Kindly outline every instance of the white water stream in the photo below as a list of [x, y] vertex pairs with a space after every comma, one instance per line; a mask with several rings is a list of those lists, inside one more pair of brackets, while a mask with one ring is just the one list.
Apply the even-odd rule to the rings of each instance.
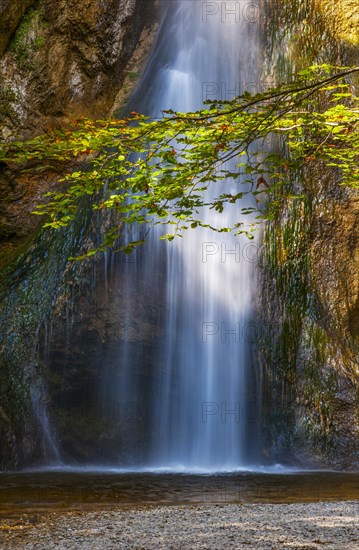
[[[168, 243], [159, 240], [159, 230], [154, 230], [146, 247], [141, 269], [135, 270], [128, 265], [128, 322], [131, 323], [131, 295], [135, 273], [153, 285], [153, 292], [164, 295], [165, 312], [164, 336], [156, 352], [152, 371], [157, 384], [150, 388], [147, 446], [142, 454], [142, 466], [162, 469], [202, 471], [233, 470], [246, 465], [252, 460], [251, 449], [256, 446], [256, 429], [260, 413], [258, 400], [250, 389], [255, 380], [250, 352], [252, 295], [254, 290], [254, 266], [256, 246], [244, 236], [238, 237], [203, 229], [186, 232], [185, 238]], [[197, 110], [205, 99], [231, 99], [245, 89], [252, 88], [258, 81], [257, 4], [242, 2], [208, 2], [179, 0], [165, 3], [163, 19], [155, 49], [133, 104], [134, 108], [153, 117], [161, 116], [161, 111], [170, 108], [183, 111]], [[126, 347], [120, 361], [124, 374], [117, 394], [120, 402], [141, 399], [141, 390], [137, 386], [133, 355]], [[246, 219], [240, 214], [241, 205], [235, 204], [220, 214], [211, 209], [204, 217], [213, 225], [229, 226]], [[227, 184], [227, 192], [238, 193], [243, 185], [239, 180]]]

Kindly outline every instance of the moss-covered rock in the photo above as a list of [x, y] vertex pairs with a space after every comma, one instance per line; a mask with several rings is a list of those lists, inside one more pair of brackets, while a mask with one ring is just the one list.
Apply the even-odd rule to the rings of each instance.
[[22, 18], [28, 9], [36, 3], [36, 0], [0, 0], [0, 56], [3, 54], [13, 34]]
[[[8, 42], [7, 49], [0, 59], [0, 140], [10, 141], [16, 138], [28, 138], [55, 128], [71, 126], [78, 116], [104, 117], [124, 103], [136, 83], [135, 75], [140, 74], [155, 33], [156, 1], [108, 0], [100, 3], [84, 1], [76, 2], [71, 0], [47, 1], [39, 0], [31, 3], [30, 9], [24, 14], [23, 10], [17, 11], [21, 2], [9, 2], [6, 11], [22, 14], [23, 18], [18, 17], [17, 26]], [[12, 248], [17, 240], [19, 245], [38, 229], [40, 219], [31, 215], [35, 205], [42, 201], [45, 193], [56, 186], [57, 176], [48, 172], [30, 176], [11, 171], [0, 161], [0, 253], [4, 264], [8, 246]], [[1, 243], [5, 243], [4, 255], [1, 250]]]
[[[359, 259], [356, 234], [359, 221], [358, 197], [356, 192], [340, 186], [340, 174], [333, 170], [307, 163], [304, 171], [288, 182], [289, 189], [305, 198], [292, 200], [276, 198], [280, 205], [274, 221], [265, 225], [263, 237], [264, 251], [260, 268], [261, 294], [258, 303], [258, 311], [262, 324], [274, 327], [260, 343], [260, 363], [264, 371], [266, 412], [264, 419], [265, 440], [272, 453], [290, 460], [312, 460], [321, 464], [351, 468], [357, 467], [359, 459], [359, 396], [358, 343]], [[289, 67], [325, 62], [342, 65], [359, 61], [359, 55], [352, 42], [342, 34], [345, 2], [336, 3], [338, 26], [335, 18], [329, 23], [324, 9], [328, 1], [313, 2], [297, 0], [270, 6], [270, 21], [275, 24], [268, 31], [268, 66], [273, 65], [278, 78], [282, 79]], [[278, 34], [274, 34], [278, 23]]]

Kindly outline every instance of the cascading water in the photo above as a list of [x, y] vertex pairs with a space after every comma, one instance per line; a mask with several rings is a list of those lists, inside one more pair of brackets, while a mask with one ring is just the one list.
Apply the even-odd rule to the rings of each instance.
[[[117, 399], [119, 403], [129, 403], [140, 414], [145, 402], [145, 433], [139, 434], [139, 424], [133, 423], [128, 455], [130, 464], [151, 468], [182, 470], [233, 470], [247, 465], [253, 460], [251, 450], [255, 446], [256, 424], [259, 412], [255, 394], [255, 380], [252, 374], [250, 350], [248, 346], [254, 271], [253, 266], [255, 247], [247, 238], [198, 229], [169, 244], [159, 240], [159, 230], [153, 230], [143, 250], [139, 252], [136, 262], [122, 264], [121, 282], [127, 311], [125, 325], [134, 328], [132, 305], [142, 292], [144, 302], [150, 309], [154, 297], [159, 299], [162, 305], [160, 336], [154, 334], [150, 360], [145, 345], [136, 344], [131, 338], [123, 345], [119, 359], [120, 381], [115, 385], [113, 378], [107, 374], [102, 399]], [[258, 48], [255, 4], [240, 2], [207, 2], [180, 0], [165, 3], [165, 12], [154, 53], [132, 104], [136, 110], [154, 117], [161, 116], [161, 110], [170, 108], [183, 111], [198, 110], [207, 98], [231, 99], [258, 81]], [[241, 205], [231, 205], [221, 215], [212, 210], [202, 215], [213, 225], [229, 226], [246, 219], [240, 215]], [[146, 387], [141, 386], [138, 365], [141, 360], [151, 363], [151, 383]], [[243, 185], [240, 181], [233, 181], [227, 190], [237, 193]], [[138, 444], [140, 436], [144, 442], [140, 451]]]

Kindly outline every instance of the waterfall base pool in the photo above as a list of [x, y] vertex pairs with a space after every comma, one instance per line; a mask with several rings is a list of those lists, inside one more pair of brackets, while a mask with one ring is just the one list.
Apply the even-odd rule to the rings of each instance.
[[359, 472], [343, 473], [328, 471], [310, 471], [275, 473], [244, 472], [212, 475], [137, 473], [46, 471], [31, 471], [0, 474], [0, 512], [2, 516], [30, 510], [67, 509], [92, 509], [111, 508], [126, 506], [135, 507], [151, 504], [201, 504], [286, 503], [328, 501], [355, 500], [359, 499]]

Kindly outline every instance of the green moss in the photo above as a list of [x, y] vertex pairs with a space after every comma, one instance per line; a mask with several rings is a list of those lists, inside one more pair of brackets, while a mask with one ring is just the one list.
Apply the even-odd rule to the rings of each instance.
[[335, 406], [338, 387], [338, 376], [331, 365], [331, 348], [329, 338], [325, 331], [314, 323], [308, 323], [303, 338], [303, 342], [309, 354], [304, 362], [301, 384], [302, 389], [298, 401], [304, 409], [303, 424], [306, 436], [315, 450], [320, 451], [323, 455], [330, 456], [335, 448], [338, 434], [335, 419]]
[[316, 300], [313, 292], [311, 274], [314, 268], [310, 261], [313, 219], [311, 191], [306, 188], [306, 173], [299, 178], [292, 179], [290, 191], [301, 188], [305, 196], [300, 199], [289, 199], [277, 196], [273, 199], [282, 203], [276, 218], [268, 224], [264, 236], [265, 248], [264, 265], [274, 285], [275, 294], [279, 297], [282, 308], [280, 325], [276, 333], [260, 342], [261, 351], [273, 371], [273, 391], [283, 394], [281, 412], [272, 418], [275, 433], [282, 433], [286, 446], [295, 445], [301, 438], [301, 445], [307, 445], [322, 456], [329, 460], [336, 447], [338, 436], [336, 424], [336, 396], [338, 388], [338, 373], [334, 370], [330, 339], [325, 329], [319, 325]]
[[44, 29], [44, 25], [42, 21], [42, 12], [36, 6], [27, 12], [22, 19], [13, 39], [10, 44], [9, 50], [13, 53], [19, 66], [23, 68], [30, 69], [34, 68], [34, 64], [33, 57], [38, 49], [40, 49], [45, 43], [45, 38], [43, 35]]
[[131, 70], [128, 74], [128, 76], [131, 81], [135, 81], [136, 80], [140, 77], [140, 73], [132, 71]]
[[275, 61], [275, 71], [279, 80], [287, 80], [289, 74], [293, 74], [294, 70], [306, 67], [314, 63], [328, 62], [329, 57], [335, 64], [339, 48], [337, 36], [333, 28], [329, 30], [326, 18], [317, 8], [314, 1], [300, 0], [283, 0], [279, 2], [267, 2], [264, 7], [270, 23], [265, 29], [268, 52], [272, 62]]
[[36, 38], [34, 42], [34, 45], [36, 49], [41, 48], [45, 43], [45, 38], [42, 36], [40, 36]]
[[7, 117], [13, 119], [13, 120], [18, 117], [14, 109], [12, 104], [17, 101], [17, 95], [10, 86], [6, 85], [2, 85], [0, 88], [0, 123]]
[[[2, 350], [0, 357], [0, 401], [3, 405], [4, 419], [0, 414], [0, 433], [7, 433], [9, 428], [6, 424], [6, 418], [9, 419], [12, 434], [20, 448], [25, 434], [31, 434], [32, 449], [28, 450], [27, 460], [31, 457], [36, 459], [41, 439], [41, 432], [34, 417], [34, 409], [31, 397], [30, 388], [41, 391], [43, 386], [42, 371], [36, 344], [41, 326], [46, 322], [58, 295], [66, 289], [66, 275], [70, 280], [77, 267], [68, 262], [68, 257], [76, 255], [83, 242], [83, 236], [89, 226], [90, 218], [88, 209], [84, 209], [82, 213], [70, 228], [55, 235], [51, 232], [40, 231], [36, 239], [7, 269], [0, 281], [0, 318], [3, 329], [0, 335], [0, 346]], [[0, 448], [0, 469], [9, 467], [9, 459], [6, 449], [10, 449], [10, 439], [3, 442], [6, 453]]]
[[[338, 383], [340, 375], [338, 361], [345, 360], [330, 336], [332, 328], [321, 319], [322, 311], [319, 300], [316, 296], [316, 266], [311, 264], [313, 231], [318, 214], [314, 212], [318, 187], [318, 173], [313, 173], [307, 165], [303, 173], [292, 174], [287, 186], [287, 196], [293, 194], [304, 194], [303, 199], [289, 199], [283, 194], [272, 197], [276, 204], [272, 221], [265, 227], [263, 267], [266, 287], [264, 291], [265, 308], [270, 322], [277, 310], [280, 323], [273, 335], [260, 341], [260, 352], [265, 364], [269, 398], [272, 414], [269, 429], [273, 440], [282, 438], [286, 441], [283, 446], [284, 450], [301, 448], [329, 460], [340, 442], [338, 408], [342, 407], [338, 397]], [[312, 3], [300, 0], [285, 0], [279, 3], [267, 3], [265, 9], [270, 13], [266, 30], [269, 72], [274, 71], [279, 81], [284, 80], [297, 69], [316, 63], [326, 62], [344, 64], [350, 56], [327, 27], [325, 19]], [[334, 341], [345, 338], [337, 334]]]

